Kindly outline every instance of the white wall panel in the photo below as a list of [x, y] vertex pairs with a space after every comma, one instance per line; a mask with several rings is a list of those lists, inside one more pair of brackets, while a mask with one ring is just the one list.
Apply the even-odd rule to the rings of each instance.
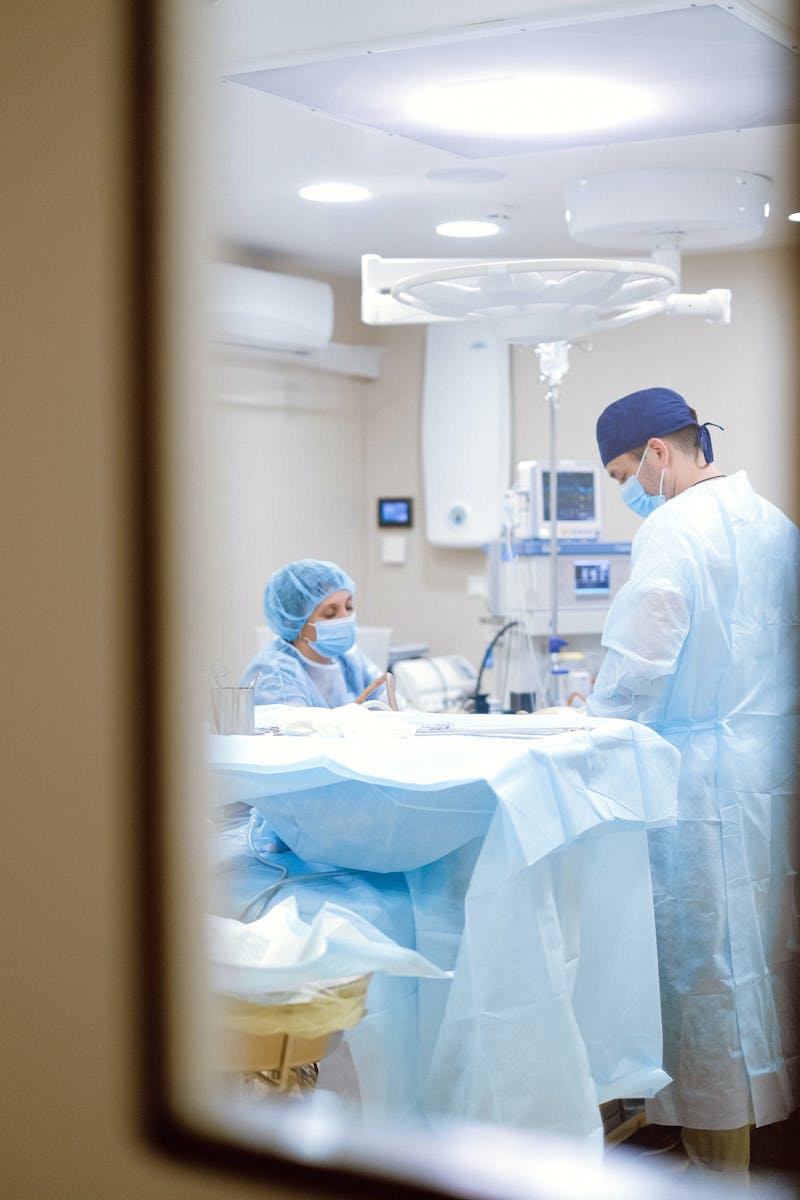
[[503, 493], [510, 483], [510, 454], [509, 346], [483, 322], [455, 322], [427, 327], [422, 422], [422, 437], [427, 537], [434, 546], [459, 548], [478, 547], [499, 535]]

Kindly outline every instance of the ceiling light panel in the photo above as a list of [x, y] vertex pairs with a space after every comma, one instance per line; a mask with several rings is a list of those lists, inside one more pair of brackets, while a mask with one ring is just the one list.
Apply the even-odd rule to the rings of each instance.
[[792, 50], [714, 3], [637, 16], [584, 22], [557, 28], [523, 28], [422, 45], [233, 75], [236, 81], [335, 118], [400, 136], [472, 159], [569, 146], [640, 140], [800, 122], [800, 61]]

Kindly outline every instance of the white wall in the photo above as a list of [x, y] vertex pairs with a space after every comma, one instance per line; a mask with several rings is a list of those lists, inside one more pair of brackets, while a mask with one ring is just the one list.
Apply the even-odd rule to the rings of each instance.
[[[253, 625], [260, 620], [261, 595], [268, 572], [294, 556], [332, 557], [352, 573], [359, 586], [358, 609], [361, 623], [392, 626], [395, 641], [426, 641], [434, 654], [461, 652], [478, 664], [491, 631], [482, 621], [484, 601], [468, 592], [468, 580], [485, 572], [483, 551], [433, 548], [426, 540], [420, 440], [420, 420], [424, 362], [424, 326], [368, 328], [358, 321], [359, 287], [355, 280], [336, 279], [336, 340], [367, 341], [385, 346], [382, 379], [369, 383], [275, 363], [244, 352], [227, 353], [216, 394], [243, 401], [213, 406], [212, 494], [218, 496], [210, 581], [219, 602], [213, 653], [240, 667], [252, 650]], [[792, 452], [798, 436], [798, 373], [793, 334], [800, 323], [796, 291], [797, 253], [747, 251], [686, 257], [683, 269], [683, 291], [729, 286], [733, 292], [732, 324], [717, 327], [695, 318], [658, 317], [598, 336], [590, 352], [573, 347], [558, 414], [560, 457], [596, 459], [595, 422], [604, 406], [632, 389], [658, 384], [675, 387], [702, 417], [726, 427], [712, 432], [717, 461], [724, 472], [746, 468], [756, 488], [797, 520], [800, 510]], [[512, 349], [514, 460], [549, 455], [549, 412], [533, 349]], [[400, 566], [382, 564], [375, 512], [379, 495], [411, 495], [415, 501], [415, 527], [407, 533], [408, 561]], [[606, 536], [611, 540], [631, 539], [639, 523], [620, 501], [616, 485], [606, 479], [604, 494]]]
[[[444, 549], [431, 546], [426, 539], [421, 446], [421, 418], [425, 341], [424, 326], [381, 328], [381, 341], [386, 347], [384, 376], [369, 387], [366, 423], [366, 506], [370, 515], [366, 543], [366, 574], [371, 623], [390, 625], [397, 641], [422, 641], [429, 644], [432, 655], [461, 652], [473, 661], [480, 659], [486, 639], [478, 620], [486, 607], [481, 599], [466, 594], [467, 576], [484, 573], [485, 559], [481, 550]], [[381, 533], [373, 516], [379, 495], [411, 495], [415, 502], [415, 524], [407, 535], [408, 558], [403, 566], [380, 563]]]

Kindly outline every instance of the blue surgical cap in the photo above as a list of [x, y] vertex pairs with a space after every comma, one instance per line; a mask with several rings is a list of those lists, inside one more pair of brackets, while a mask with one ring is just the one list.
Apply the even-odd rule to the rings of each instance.
[[707, 463], [713, 462], [713, 451], [707, 425], [699, 425], [684, 398], [669, 388], [653, 387], [631, 393], [609, 405], [598, 418], [596, 433], [598, 446], [604, 466], [619, 455], [642, 446], [652, 437], [662, 437], [690, 425], [696, 426], [698, 430], [697, 443], [701, 448]]
[[310, 559], [303, 559], [288, 564], [272, 574], [266, 586], [264, 597], [264, 612], [268, 625], [286, 641], [293, 641], [299, 634], [306, 621], [318, 604], [333, 592], [344, 590], [355, 593], [355, 585], [351, 578], [333, 562]]

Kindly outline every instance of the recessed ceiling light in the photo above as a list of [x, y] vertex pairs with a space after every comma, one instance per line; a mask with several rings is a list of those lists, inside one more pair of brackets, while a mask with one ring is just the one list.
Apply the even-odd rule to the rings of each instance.
[[331, 203], [360, 201], [367, 198], [372, 194], [364, 187], [348, 183], [336, 182], [327, 182], [306, 186], [299, 190], [300, 198], [321, 202]]
[[794, 222], [800, 222], [800, 211], [789, 214], [788, 219]]
[[462, 220], [442, 223], [436, 226], [436, 233], [442, 236], [460, 238], [477, 238], [493, 236], [500, 232], [500, 225], [493, 221], [481, 220]]
[[499, 135], [509, 138], [584, 132], [634, 124], [655, 111], [655, 99], [645, 89], [611, 80], [568, 75], [525, 74], [458, 81], [424, 88], [410, 95], [406, 108], [410, 117], [432, 126], [479, 135]]

